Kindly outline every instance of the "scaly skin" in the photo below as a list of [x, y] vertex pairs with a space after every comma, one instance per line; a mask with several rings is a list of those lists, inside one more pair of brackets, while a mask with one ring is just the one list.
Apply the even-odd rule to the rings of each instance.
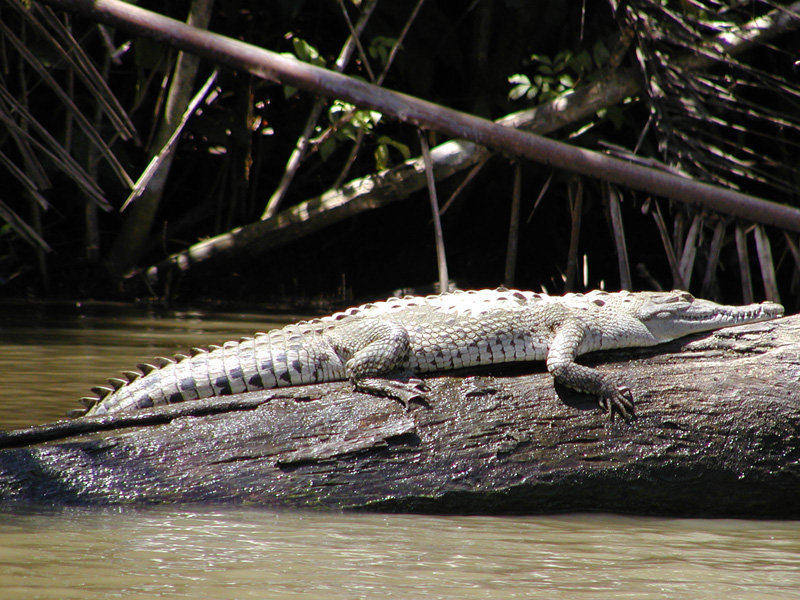
[[448, 293], [434, 296], [395, 298], [354, 308], [319, 319], [302, 322], [207, 350], [194, 349], [192, 355], [158, 359], [152, 364], [139, 365], [140, 372], [125, 372], [125, 379], [110, 379], [111, 387], [92, 388], [100, 398], [84, 398], [88, 416], [268, 388], [350, 379], [356, 390], [395, 398], [405, 403], [415, 399], [425, 402], [428, 389], [417, 375], [508, 362], [543, 360], [557, 383], [597, 396], [600, 405], [612, 418], [616, 412], [627, 419], [634, 415], [632, 392], [593, 369], [575, 363], [576, 357], [585, 353], [620, 348], [652, 346], [690, 334], [783, 316], [783, 307], [772, 302], [731, 307], [692, 297], [688, 292], [594, 292], [553, 296], [524, 291], [498, 289]]

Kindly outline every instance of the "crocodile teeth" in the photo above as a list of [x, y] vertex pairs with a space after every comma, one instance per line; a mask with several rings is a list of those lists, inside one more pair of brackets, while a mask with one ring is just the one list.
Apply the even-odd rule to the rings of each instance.
[[194, 347], [190, 349], [190, 353], [192, 357], [207, 353], [208, 352], [204, 349], [196, 347]]
[[[84, 397], [79, 399], [79, 402], [87, 409], [91, 409], [99, 402], [99, 398], [93, 397]], [[79, 410], [81, 409], [76, 409]]]
[[142, 373], [133, 371], [123, 371], [122, 375], [128, 380], [128, 383], [131, 383], [137, 379], [142, 376]]
[[115, 391], [114, 389], [108, 387], [102, 386], [91, 387], [91, 391], [98, 395], [99, 398], [102, 399]]
[[128, 381], [122, 380], [124, 379], [114, 378], [110, 378], [109, 377], [108, 382], [115, 390], [118, 390], [128, 384]]
[[158, 367], [148, 363], [142, 363], [137, 365], [137, 368], [145, 375], [146, 375], [158, 369]]

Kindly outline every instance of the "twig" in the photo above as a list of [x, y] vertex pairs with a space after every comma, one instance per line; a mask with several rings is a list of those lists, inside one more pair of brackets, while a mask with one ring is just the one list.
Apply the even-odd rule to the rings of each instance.
[[746, 232], [743, 225], [737, 222], [735, 229], [735, 239], [738, 256], [743, 302], [746, 304], [752, 303], [754, 296], [752, 282], [752, 277], [749, 262], [749, 254], [747, 246]]
[[709, 255], [706, 266], [706, 271], [701, 290], [701, 295], [705, 298], [709, 297], [714, 280], [722, 249], [724, 245], [725, 221], [720, 219], [715, 226], [709, 250]]
[[703, 221], [703, 216], [697, 213], [694, 217], [686, 237], [680, 262], [681, 284], [681, 289], [688, 289], [690, 285], [697, 251], [699, 237], [702, 231]]
[[770, 301], [780, 303], [780, 298], [777, 284], [777, 280], [771, 247], [768, 237], [762, 225], [756, 225], [754, 230], [756, 246], [766, 299]]
[[576, 178], [577, 182], [569, 185], [569, 204], [571, 223], [571, 228], [565, 277], [565, 290], [569, 291], [575, 289], [575, 282], [577, 274], [578, 264], [578, 248], [579, 244], [583, 201], [583, 183], [582, 178]]
[[425, 163], [425, 169], [434, 227], [440, 288], [441, 293], [449, 290], [449, 278], [440, 216], [435, 183], [428, 142], [424, 131], [420, 130], [418, 132], [421, 146], [423, 159]]
[[515, 277], [518, 249], [519, 227], [519, 221], [521, 198], [521, 164], [517, 161], [514, 165], [514, 172], [511, 211], [509, 222], [509, 229], [505, 270], [504, 283], [506, 287], [513, 288], [515, 284]]
[[681, 287], [682, 285], [680, 270], [677, 258], [677, 253], [668, 232], [659, 203], [654, 199], [648, 197], [647, 204], [654, 206], [656, 210], [650, 210], [659, 232], [671, 272], [673, 281], [672, 287]]
[[619, 194], [617, 190], [613, 186], [609, 185], [608, 190], [609, 212], [613, 233], [616, 250], [620, 280], [620, 288], [629, 290], [632, 289], [632, 282], [629, 259], [620, 203]]
[[218, 71], [216, 68], [192, 99], [182, 115], [179, 122], [165, 143], [151, 160], [136, 182], [131, 192], [119, 210], [123, 212], [144, 193], [149, 183], [162, 167], [168, 164], [167, 160], [171, 155], [188, 121], [211, 90], [217, 78]]

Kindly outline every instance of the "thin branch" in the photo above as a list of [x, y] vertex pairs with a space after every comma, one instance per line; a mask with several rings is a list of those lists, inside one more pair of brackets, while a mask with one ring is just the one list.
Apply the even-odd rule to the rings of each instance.
[[609, 206], [609, 213], [612, 226], [613, 234], [616, 250], [620, 281], [620, 288], [629, 290], [632, 289], [632, 282], [629, 258], [627, 250], [627, 244], [624, 230], [620, 199], [620, 195], [614, 186], [608, 185], [607, 190]]
[[428, 142], [424, 131], [418, 130], [419, 137], [422, 150], [422, 154], [426, 167], [425, 171], [428, 188], [434, 227], [440, 288], [441, 292], [449, 291], [449, 277], [438, 202], [435, 183]]
[[714, 280], [722, 249], [724, 245], [724, 236], [726, 225], [724, 220], [720, 219], [715, 226], [709, 250], [709, 256], [706, 265], [706, 271], [701, 290], [701, 294], [704, 298], [709, 297]]
[[570, 291], [575, 289], [575, 282], [577, 274], [578, 264], [578, 250], [581, 228], [581, 220], [583, 209], [583, 183], [582, 178], [576, 178], [577, 182], [569, 185], [569, 206], [571, 222], [571, 227], [569, 244], [567, 256], [567, 264], [565, 276], [565, 290]]
[[743, 225], [737, 222], [735, 229], [735, 239], [738, 257], [743, 301], [746, 304], [752, 303], [754, 298], [752, 282], [752, 277], [749, 262], [749, 254], [747, 246], [746, 232]]
[[703, 215], [697, 214], [693, 219], [684, 243], [679, 267], [681, 276], [681, 289], [688, 289], [690, 285], [694, 267], [696, 255], [703, 224]]
[[514, 287], [515, 283], [516, 266], [518, 251], [518, 247], [521, 194], [521, 166], [519, 162], [515, 162], [514, 167], [513, 189], [512, 193], [511, 212], [509, 220], [509, 229], [504, 280], [504, 285], [510, 288]]
[[673, 288], [682, 286], [681, 276], [675, 246], [670, 237], [659, 203], [652, 198], [648, 198], [646, 205], [655, 206], [654, 210], [649, 210], [653, 217], [660, 235], [671, 272], [673, 281]]
[[780, 302], [777, 280], [771, 247], [768, 237], [762, 225], [756, 225], [754, 230], [757, 251], [765, 294], [766, 299], [773, 302]]
[[130, 194], [120, 209], [120, 213], [125, 211], [127, 207], [143, 194], [149, 183], [162, 167], [169, 164], [165, 161], [172, 153], [187, 123], [211, 90], [219, 71], [215, 69], [200, 90], [195, 95], [182, 115], [179, 122], [166, 142], [150, 162], [134, 185]]

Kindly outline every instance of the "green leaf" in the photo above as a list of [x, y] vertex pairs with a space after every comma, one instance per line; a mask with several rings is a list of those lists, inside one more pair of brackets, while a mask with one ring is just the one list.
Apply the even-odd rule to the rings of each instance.
[[356, 107], [349, 103], [337, 99], [330, 105], [328, 112], [329, 121], [333, 124], [337, 123], [344, 116], [354, 111]]
[[335, 135], [336, 139], [344, 140], [357, 141], [357, 128], [351, 123], [347, 123], [337, 130]]
[[320, 144], [318, 148], [319, 153], [322, 160], [324, 163], [332, 155], [338, 145], [336, 139], [333, 137], [329, 137]]
[[529, 85], [521, 85], [513, 87], [509, 92], [508, 97], [511, 100], [517, 100], [525, 96], [530, 97], [530, 93], [533, 88]]
[[374, 151], [374, 155], [376, 167], [377, 170], [380, 171], [387, 169], [389, 165], [389, 155], [388, 146], [385, 144], [379, 144]]
[[601, 67], [607, 63], [610, 57], [610, 53], [604, 44], [600, 41], [595, 43], [592, 51], [595, 64], [599, 67]]
[[569, 64], [572, 59], [573, 55], [571, 51], [565, 50], [557, 54], [554, 63], [554, 69], [556, 72], [560, 72], [564, 70]]
[[380, 136], [377, 140], [377, 144], [374, 154], [377, 170], [383, 170], [391, 167], [391, 159], [389, 150], [390, 146], [402, 154], [404, 160], [408, 160], [411, 156], [411, 152], [408, 146], [387, 136]]
[[298, 58], [302, 61], [313, 64], [317, 66], [324, 66], [325, 62], [316, 48], [301, 38], [297, 37], [293, 37], [292, 40], [293, 50]]
[[387, 64], [389, 53], [396, 42], [396, 38], [392, 38], [384, 36], [377, 36], [371, 40], [368, 50], [369, 55], [374, 59], [378, 59], [383, 67]]
[[382, 144], [391, 146], [400, 152], [405, 160], [408, 160], [411, 156], [411, 152], [408, 146], [402, 143], [387, 136], [380, 136], [377, 140], [379, 144]]
[[569, 62], [570, 67], [577, 75], [581, 75], [586, 72], [590, 71], [592, 67], [592, 58], [588, 51], [584, 50], [573, 57]]
[[531, 54], [531, 61], [541, 63], [547, 65], [552, 65], [552, 60], [547, 55]]
[[523, 74], [514, 74], [508, 77], [508, 83], [515, 84], [509, 92], [508, 96], [510, 100], [517, 100], [525, 96], [530, 97], [531, 83], [529, 77]]

